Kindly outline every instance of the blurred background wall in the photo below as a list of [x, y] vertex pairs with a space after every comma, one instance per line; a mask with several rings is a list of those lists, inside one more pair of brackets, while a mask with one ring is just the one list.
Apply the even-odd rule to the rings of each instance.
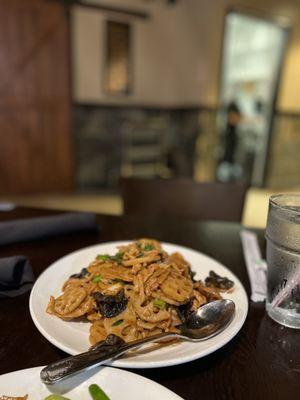
[[247, 10], [262, 11], [267, 16], [277, 15], [289, 17], [293, 28], [291, 34], [280, 86], [277, 109], [281, 111], [292, 112], [300, 112], [300, 25], [299, 0], [287, 0], [283, 2], [279, 0], [243, 0], [239, 1], [217, 0], [206, 1], [192, 0], [180, 1], [174, 6], [166, 7], [166, 2], [156, 0], [143, 2], [130, 0], [119, 1], [111, 0], [108, 4], [129, 5], [144, 9], [152, 13], [149, 21], [132, 20], [134, 48], [133, 53], [135, 93], [123, 99], [115, 99], [108, 96], [103, 92], [103, 63], [100, 56], [104, 53], [102, 36], [107, 15], [100, 11], [76, 8], [72, 12], [72, 39], [74, 55], [74, 98], [76, 102], [118, 103], [122, 101], [135, 104], [177, 106], [187, 105], [217, 107], [219, 90], [219, 78], [224, 20], [224, 16], [229, 7], [242, 6]]
[[[214, 179], [217, 160], [216, 154], [219, 141], [216, 119], [219, 102], [221, 66], [225, 14], [230, 8], [238, 6], [244, 11], [261, 14], [266, 17], [279, 16], [287, 18], [292, 27], [284, 60], [276, 106], [276, 112], [264, 186], [287, 187], [297, 185], [299, 181], [298, 172], [297, 152], [300, 144], [298, 136], [300, 99], [299, 92], [300, 87], [299, 70], [300, 27], [299, 0], [286, 1], [268, 0], [262, 3], [256, 0], [240, 1], [199, 1], [195, 0], [179, 1], [174, 5], [166, 6], [166, 1], [126, 1], [126, 5], [144, 10], [152, 16], [147, 21], [115, 15], [115, 19], [130, 22], [132, 30], [134, 77], [134, 92], [124, 98], [108, 95], [103, 91], [104, 64], [101, 56], [104, 52], [104, 25], [107, 18], [107, 13], [74, 7], [72, 13], [73, 79], [74, 98], [78, 106], [75, 114], [82, 116], [86, 112], [88, 120], [94, 114], [92, 109], [97, 107], [98, 121], [103, 120], [110, 113], [115, 119], [127, 120], [128, 125], [138, 125], [135, 129], [144, 130], [152, 124], [159, 130], [168, 132], [170, 141], [180, 142], [180, 146], [195, 141], [196, 151], [195, 168], [192, 173], [197, 180], [209, 180]], [[78, 180], [79, 187], [82, 181], [87, 182], [88, 168], [84, 160], [85, 156], [81, 154], [80, 170]], [[177, 155], [175, 157], [183, 175], [191, 173], [191, 168]], [[101, 105], [119, 106], [124, 105], [133, 107], [124, 114], [124, 108], [101, 112]], [[202, 132], [197, 141], [194, 137], [197, 129]], [[90, 129], [106, 131], [100, 125]], [[84, 111], [82, 105], [90, 105], [89, 109]], [[171, 151], [176, 154], [176, 143]], [[121, 5], [117, 0], [109, 3]], [[119, 134], [123, 127], [117, 126]], [[147, 174], [146, 167], [141, 174]], [[95, 170], [91, 162], [90, 169]], [[289, 163], [292, 156], [294, 163]]]
[[[253, 170], [256, 164], [255, 152], [259, 151], [260, 143], [255, 132], [241, 130], [238, 134], [237, 156], [234, 165], [239, 173], [232, 179], [246, 180], [254, 192], [261, 191], [295, 190], [300, 187], [300, 133], [300, 0], [176, 0], [85, 0], [79, 1], [65, 0], [1, 0], [0, 5], [0, 69], [2, 78], [0, 85], [0, 194], [4, 196], [26, 194], [33, 196], [47, 194], [117, 194], [120, 176], [163, 177], [188, 177], [200, 181], [214, 181], [222, 176], [218, 172], [224, 151], [224, 106], [222, 95], [222, 80], [224, 76], [224, 45], [228, 12], [233, 10], [261, 21], [268, 21], [287, 28], [287, 42], [280, 67], [274, 107], [270, 116], [270, 130], [265, 128], [266, 148], [266, 163], [259, 182], [253, 181]], [[128, 29], [129, 51], [128, 55], [130, 85], [124, 93], [110, 93], [106, 87], [108, 21]], [[124, 44], [123, 38], [115, 49], [117, 53]], [[244, 84], [250, 89], [255, 84], [250, 80]], [[253, 72], [257, 65], [249, 65], [248, 69]]]

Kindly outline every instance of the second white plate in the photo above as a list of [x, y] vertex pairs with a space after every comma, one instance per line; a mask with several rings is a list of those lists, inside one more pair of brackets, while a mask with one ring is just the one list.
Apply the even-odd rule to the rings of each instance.
[[[117, 246], [128, 243], [127, 242], [112, 242], [88, 247], [70, 254], [60, 259], [47, 268], [40, 276], [33, 287], [30, 298], [30, 313], [37, 328], [50, 342], [62, 350], [73, 355], [86, 351], [89, 347], [89, 339], [88, 341], [90, 322], [66, 322], [45, 312], [51, 294], [57, 297], [61, 292], [61, 288], [64, 282], [69, 276], [85, 267], [99, 254], [115, 254]], [[236, 306], [236, 312], [233, 320], [227, 328], [218, 335], [206, 341], [197, 343], [183, 342], [159, 348], [149, 352], [144, 352], [130, 357], [118, 359], [107, 364], [119, 367], [128, 368], [150, 368], [170, 366], [187, 362], [200, 358], [213, 352], [223, 346], [233, 338], [241, 328], [247, 315], [248, 307], [247, 295], [241, 283], [235, 275], [224, 266], [215, 260], [201, 253], [191, 249], [173, 244], [163, 243], [163, 248], [169, 253], [180, 252], [191, 265], [192, 270], [196, 273], [196, 279], [204, 279], [211, 270], [234, 281], [235, 287], [233, 292], [223, 296], [234, 301]]]
[[158, 399], [171, 400], [183, 400], [182, 398], [161, 385], [157, 383], [133, 373], [126, 371], [107, 367], [103, 367], [79, 374], [60, 383], [48, 387], [43, 384], [40, 379], [40, 372], [43, 367], [37, 367], [18, 371], [5, 374], [0, 376], [0, 395], [13, 396], [23, 396], [28, 393], [28, 400], [41, 400], [52, 393], [60, 394], [72, 400], [92, 400], [88, 390], [89, 385], [94, 384], [98, 384], [105, 392], [111, 400], [141, 400], [139, 399], [148, 400]]

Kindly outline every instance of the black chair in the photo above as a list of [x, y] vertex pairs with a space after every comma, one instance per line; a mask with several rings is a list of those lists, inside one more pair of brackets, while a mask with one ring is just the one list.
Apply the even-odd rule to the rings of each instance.
[[247, 185], [242, 183], [198, 183], [192, 180], [186, 179], [153, 179], [123, 178], [121, 181], [121, 191], [123, 199], [124, 209], [124, 213], [133, 215], [172, 216], [210, 220], [219, 220], [237, 222], [241, 221], [245, 196], [247, 189]]

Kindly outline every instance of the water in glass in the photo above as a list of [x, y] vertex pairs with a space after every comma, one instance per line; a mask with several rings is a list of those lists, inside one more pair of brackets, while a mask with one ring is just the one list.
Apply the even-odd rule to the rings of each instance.
[[266, 305], [267, 312], [272, 319], [286, 326], [300, 329], [300, 195], [275, 195], [270, 198], [268, 218], [266, 234], [267, 244], [267, 260], [268, 268], [267, 285], [268, 287]]

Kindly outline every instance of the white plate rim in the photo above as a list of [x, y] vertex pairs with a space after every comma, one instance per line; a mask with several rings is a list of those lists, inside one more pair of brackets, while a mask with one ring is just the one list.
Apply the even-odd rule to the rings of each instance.
[[[139, 382], [146, 385], [150, 388], [150, 384], [152, 388], [154, 387], [161, 392], [161, 396], [168, 395], [168, 399], [173, 400], [185, 400], [174, 392], [161, 384], [154, 381], [150, 379], [135, 373], [121, 369], [109, 366], [102, 366], [98, 372], [94, 375], [92, 379], [96, 381], [97, 379], [97, 375], [101, 374], [103, 370], [111, 372], [122, 375], [126, 377], [130, 377]], [[34, 374], [41, 371], [44, 366], [38, 366], [40, 367], [35, 367], [18, 370], [13, 371], [0, 375], [0, 385], [2, 380], [6, 380], [14, 377], [15, 374], [23, 374], [25, 375], [30, 373]], [[68, 393], [63, 394], [67, 396], [68, 396]], [[77, 387], [84, 383], [82, 382]], [[1, 387], [0, 390], [4, 390]], [[30, 398], [27, 400], [31, 400]]]
[[[180, 252], [180, 249], [194, 252], [219, 266], [228, 273], [234, 276], [235, 284], [238, 284], [242, 293], [245, 303], [242, 317], [233, 330], [232, 323], [226, 328], [224, 332], [231, 328], [231, 335], [216, 343], [205, 351], [202, 351], [200, 355], [197, 352], [193, 355], [182, 356], [173, 360], [163, 361], [149, 361], [145, 362], [131, 358], [129, 362], [125, 359], [118, 359], [104, 364], [107, 365], [120, 368], [153, 368], [173, 366], [175, 365], [182, 364], [204, 357], [216, 351], [227, 344], [231, 339], [235, 337], [242, 327], [247, 317], [249, 305], [247, 294], [242, 283], [232, 271], [217, 260], [201, 252], [188, 247], [167, 242], [161, 242], [162, 246], [166, 245], [175, 246]], [[43, 328], [34, 312], [33, 304], [35, 293], [38, 287], [39, 283], [48, 272], [55, 265], [79, 254], [86, 251], [98, 248], [102, 246], [118, 246], [130, 243], [133, 240], [121, 240], [117, 241], [103, 242], [98, 244], [85, 247], [72, 252], [58, 259], [51, 264], [40, 274], [33, 287], [30, 294], [29, 303], [30, 315], [36, 327], [43, 336], [51, 343], [68, 354], [75, 355], [79, 353], [73, 350], [72, 348], [60, 342], [45, 329]]]

